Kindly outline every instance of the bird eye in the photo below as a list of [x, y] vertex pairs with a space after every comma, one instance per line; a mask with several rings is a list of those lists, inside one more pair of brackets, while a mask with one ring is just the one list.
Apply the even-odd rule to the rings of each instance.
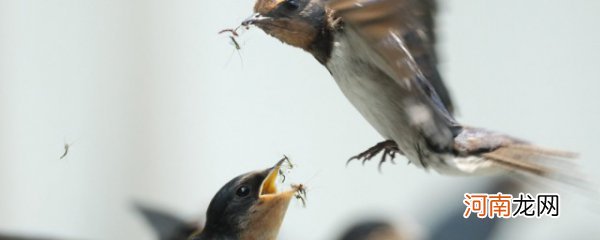
[[238, 188], [236, 192], [236, 195], [240, 197], [245, 197], [249, 195], [250, 193], [250, 188], [246, 186], [242, 186]]
[[284, 2], [284, 6], [289, 10], [295, 10], [299, 8], [299, 5], [298, 0], [287, 0]]

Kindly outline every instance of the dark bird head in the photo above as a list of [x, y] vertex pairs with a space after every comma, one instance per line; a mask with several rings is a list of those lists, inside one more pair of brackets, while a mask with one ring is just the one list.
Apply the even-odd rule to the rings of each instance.
[[244, 21], [242, 25], [246, 26], [253, 25], [257, 26], [268, 34], [287, 44], [301, 48], [312, 53], [320, 61], [319, 51], [326, 51], [331, 42], [331, 37], [328, 29], [327, 18], [324, 1], [320, 0], [257, 0], [254, 7], [254, 15]]
[[207, 210], [206, 224], [203, 230], [194, 239], [276, 239], [282, 222], [288, 207], [290, 200], [295, 196], [296, 190], [294, 189], [282, 192], [278, 192], [276, 184], [279, 171], [283, 160], [273, 167], [260, 171], [252, 172], [241, 175], [233, 179], [223, 186], [212, 199]]

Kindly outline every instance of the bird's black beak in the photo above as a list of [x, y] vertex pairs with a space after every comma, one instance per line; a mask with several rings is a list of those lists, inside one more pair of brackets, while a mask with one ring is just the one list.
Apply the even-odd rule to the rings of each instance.
[[258, 13], [256, 13], [251, 16], [245, 19], [241, 24], [242, 26], [247, 27], [254, 24], [266, 21], [270, 21], [273, 18], [264, 16]]

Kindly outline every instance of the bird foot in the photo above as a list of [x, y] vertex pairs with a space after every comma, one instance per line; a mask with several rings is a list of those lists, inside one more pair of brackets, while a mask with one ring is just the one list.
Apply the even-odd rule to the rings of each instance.
[[396, 143], [392, 140], [388, 140], [378, 143], [374, 146], [359, 154], [350, 158], [345, 165], [347, 165], [353, 160], [361, 160], [364, 166], [365, 162], [370, 160], [377, 155], [382, 152], [381, 158], [378, 167], [378, 168], [381, 173], [381, 167], [384, 162], [389, 158], [392, 163], [395, 164], [394, 160], [396, 153], [403, 154], [401, 150], [398, 147]]

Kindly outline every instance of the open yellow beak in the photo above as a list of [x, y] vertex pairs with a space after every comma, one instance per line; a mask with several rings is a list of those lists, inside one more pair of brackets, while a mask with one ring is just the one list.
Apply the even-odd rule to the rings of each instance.
[[272, 194], [276, 194], [278, 193], [277, 184], [277, 178], [278, 178], [281, 167], [281, 166], [285, 160], [286, 159], [283, 159], [276, 163], [276, 164], [270, 171], [267, 177], [264, 179], [259, 192], [259, 197], [263, 197], [263, 196]]
[[290, 201], [295, 195], [298, 189], [294, 187], [291, 189], [279, 192], [277, 188], [277, 179], [282, 165], [285, 159], [282, 159], [272, 168], [260, 187], [258, 203], [251, 208], [250, 212], [252, 213], [248, 222], [247, 230], [242, 234], [241, 239], [276, 239], [278, 233], [286, 213]]

